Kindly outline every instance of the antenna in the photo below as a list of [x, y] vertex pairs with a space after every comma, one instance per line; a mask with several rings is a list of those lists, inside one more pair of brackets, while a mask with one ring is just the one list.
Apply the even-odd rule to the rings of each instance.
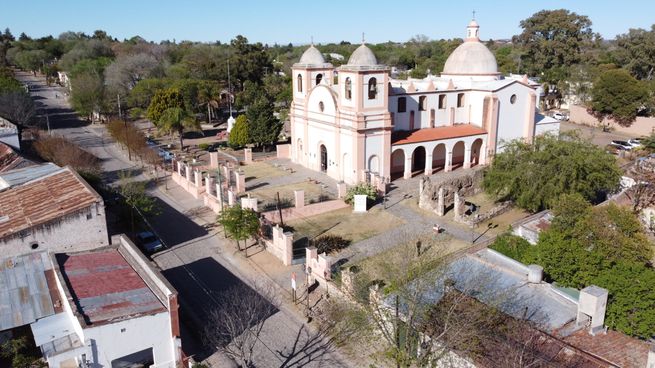
[[230, 117], [232, 117], [232, 98], [231, 87], [230, 70], [230, 66], [229, 59], [228, 57], [227, 64], [228, 84], [228, 100]]

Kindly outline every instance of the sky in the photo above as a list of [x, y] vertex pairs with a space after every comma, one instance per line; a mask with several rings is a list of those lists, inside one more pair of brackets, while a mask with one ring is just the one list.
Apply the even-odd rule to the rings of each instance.
[[482, 39], [502, 39], [520, 33], [519, 22], [540, 10], [565, 8], [588, 17], [593, 21], [592, 29], [606, 38], [612, 38], [633, 28], [649, 29], [655, 21], [655, 0], [581, 0], [571, 1], [539, 0], [457, 0], [453, 1], [433, 0], [302, 0], [195, 0], [0, 0], [0, 30], [9, 27], [15, 36], [23, 32], [34, 38], [52, 34], [56, 36], [65, 31], [80, 31], [90, 34], [99, 28], [120, 40], [138, 35], [150, 41], [173, 40], [180, 41], [227, 42], [239, 34], [246, 36], [250, 41], [268, 44], [308, 44], [312, 38], [316, 44], [343, 41], [360, 42], [364, 31], [366, 42], [405, 41], [418, 34], [423, 34], [432, 39], [464, 37], [465, 28], [474, 10]]

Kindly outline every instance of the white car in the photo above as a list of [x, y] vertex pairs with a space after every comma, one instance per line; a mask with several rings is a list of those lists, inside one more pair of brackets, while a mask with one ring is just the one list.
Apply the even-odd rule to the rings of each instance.
[[639, 138], [632, 138], [634, 139], [630, 139], [626, 142], [629, 144], [634, 148], [640, 147], [642, 146], [641, 139]]
[[629, 143], [626, 141], [616, 140], [612, 140], [610, 144], [611, 145], [619, 149], [628, 150], [632, 150], [633, 146]]
[[556, 112], [551, 116], [555, 119], [561, 121], [568, 121], [569, 119], [569, 117], [568, 116], [564, 114], [559, 112]]

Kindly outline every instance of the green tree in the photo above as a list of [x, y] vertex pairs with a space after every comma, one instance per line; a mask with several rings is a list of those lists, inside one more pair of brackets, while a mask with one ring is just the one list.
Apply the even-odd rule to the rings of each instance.
[[616, 49], [613, 54], [619, 65], [628, 70], [636, 78], [640, 80], [652, 80], [655, 72], [655, 34], [655, 25], [652, 25], [650, 31], [642, 29], [630, 29], [628, 33], [617, 36], [616, 41]]
[[93, 73], [83, 73], [71, 79], [72, 92], [71, 93], [71, 103], [74, 109], [83, 115], [90, 117], [94, 111], [99, 111], [102, 109], [104, 101], [104, 86], [102, 78], [100, 75]]
[[632, 124], [636, 118], [638, 111], [645, 106], [649, 97], [649, 93], [647, 87], [641, 82], [637, 80], [624, 70], [617, 69], [607, 71], [601, 74], [594, 84], [591, 93], [592, 97], [591, 108], [591, 112], [602, 122], [605, 118], [609, 117], [618, 123], [624, 126], [628, 126]]
[[519, 140], [512, 141], [506, 144], [503, 151], [495, 156], [492, 165], [487, 170], [484, 178], [483, 185], [486, 191], [500, 200], [513, 200], [519, 207], [535, 212], [549, 207], [564, 193], [580, 193], [586, 200], [596, 203], [605, 199], [606, 194], [616, 189], [619, 183], [621, 172], [614, 158], [599, 147], [574, 135], [569, 134], [559, 138], [551, 135], [537, 136], [532, 144]]
[[159, 214], [159, 208], [154, 198], [148, 195], [146, 190], [147, 182], [143, 181], [135, 181], [131, 172], [127, 171], [119, 172], [119, 178], [121, 183], [119, 187], [119, 193], [129, 208], [132, 234], [135, 232], [135, 218], [134, 213], [136, 212], [143, 216], [153, 216]]
[[587, 16], [579, 15], [566, 9], [543, 10], [520, 22], [520, 26], [523, 30], [521, 34], [514, 36], [513, 41], [523, 49], [522, 62], [522, 70], [529, 74], [541, 76], [545, 82], [551, 85], [557, 85], [568, 76], [568, 67], [580, 62], [582, 53], [591, 46], [594, 36], [591, 28], [592, 22]]
[[36, 348], [34, 346], [30, 346], [31, 344], [25, 336], [5, 341], [0, 347], [0, 355], [11, 360], [11, 366], [15, 368], [45, 368], [49, 365], [38, 357], [29, 355], [25, 352]]
[[255, 101], [246, 112], [246, 116], [248, 121], [249, 133], [249, 137], [252, 142], [258, 145], [265, 146], [263, 145], [273, 144], [277, 141], [283, 125], [274, 115], [274, 108], [273, 104], [269, 99], [262, 95], [255, 100]]
[[243, 147], [250, 142], [250, 138], [248, 133], [249, 129], [247, 119], [245, 115], [241, 115], [236, 118], [235, 123], [229, 135], [229, 145], [234, 148], [239, 148]]
[[168, 88], [156, 91], [149, 104], [147, 110], [146, 115], [153, 123], [158, 124], [163, 114], [167, 109], [174, 108], [184, 109], [184, 104], [182, 96], [179, 90], [175, 88]]
[[178, 134], [180, 141], [180, 148], [183, 148], [183, 135], [185, 131], [195, 131], [200, 129], [200, 124], [194, 118], [189, 116], [186, 111], [179, 107], [173, 107], [165, 110], [161, 115], [156, 124], [159, 130], [169, 133], [175, 132]]
[[[259, 218], [256, 212], [251, 209], [245, 209], [238, 205], [227, 208], [218, 216], [218, 223], [224, 226], [226, 233], [236, 241], [238, 250], [242, 250], [239, 241], [245, 241], [258, 233], [260, 225]], [[244, 243], [244, 250], [246, 247]]]

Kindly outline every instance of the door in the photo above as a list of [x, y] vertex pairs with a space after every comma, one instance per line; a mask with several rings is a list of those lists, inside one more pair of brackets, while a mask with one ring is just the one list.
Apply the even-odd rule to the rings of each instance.
[[324, 145], [321, 145], [320, 148], [321, 169], [321, 171], [325, 172], [327, 171], [328, 163], [327, 149], [326, 148]]

